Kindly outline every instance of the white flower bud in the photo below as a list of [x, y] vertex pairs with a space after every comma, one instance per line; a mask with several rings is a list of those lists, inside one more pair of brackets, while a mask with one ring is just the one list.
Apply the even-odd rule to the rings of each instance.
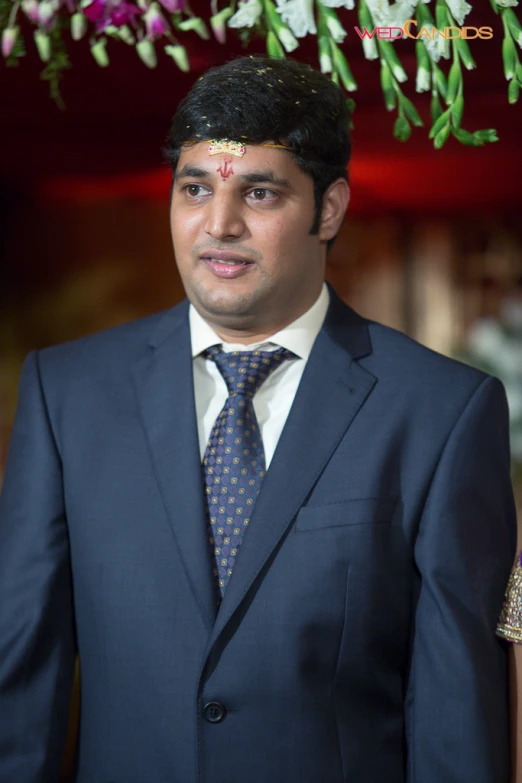
[[87, 29], [87, 19], [83, 13], [77, 11], [71, 18], [71, 35], [73, 40], [77, 41], [81, 39], [84, 35]]
[[44, 62], [48, 62], [50, 58], [51, 52], [51, 48], [49, 36], [44, 31], [40, 30], [36, 30], [34, 33], [34, 39], [40, 58]]
[[136, 49], [138, 54], [140, 58], [144, 63], [147, 67], [152, 68], [156, 67], [157, 63], [157, 59], [155, 50], [154, 46], [152, 42], [148, 40], [141, 40], [136, 45]]
[[189, 61], [185, 47], [178, 45], [168, 45], [164, 47], [164, 51], [170, 56], [171, 56], [180, 70], [187, 73], [190, 69]]
[[91, 52], [98, 65], [101, 67], [107, 67], [109, 64], [109, 60], [108, 55], [106, 51], [106, 38], [99, 38], [91, 47]]

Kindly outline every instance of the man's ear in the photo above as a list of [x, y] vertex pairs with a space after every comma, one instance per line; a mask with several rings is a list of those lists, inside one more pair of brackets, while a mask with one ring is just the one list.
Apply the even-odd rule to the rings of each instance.
[[324, 194], [323, 201], [321, 219], [318, 234], [320, 240], [327, 241], [334, 238], [338, 232], [345, 215], [348, 205], [350, 197], [350, 189], [346, 180], [340, 177], [330, 185]]

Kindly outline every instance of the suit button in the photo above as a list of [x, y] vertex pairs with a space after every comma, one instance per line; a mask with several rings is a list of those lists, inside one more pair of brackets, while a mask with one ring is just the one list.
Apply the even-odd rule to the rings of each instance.
[[204, 716], [207, 721], [211, 723], [217, 723], [222, 722], [225, 718], [227, 713], [225, 707], [221, 703], [217, 702], [210, 702], [204, 705]]

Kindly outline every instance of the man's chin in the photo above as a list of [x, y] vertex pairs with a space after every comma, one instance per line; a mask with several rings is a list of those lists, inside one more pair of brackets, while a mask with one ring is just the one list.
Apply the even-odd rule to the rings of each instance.
[[189, 297], [202, 317], [208, 316], [213, 319], [220, 319], [222, 326], [238, 324], [238, 323], [247, 325], [252, 318], [256, 318], [263, 310], [258, 291], [233, 291], [230, 289], [217, 291], [207, 292], [197, 291], [193, 297]]

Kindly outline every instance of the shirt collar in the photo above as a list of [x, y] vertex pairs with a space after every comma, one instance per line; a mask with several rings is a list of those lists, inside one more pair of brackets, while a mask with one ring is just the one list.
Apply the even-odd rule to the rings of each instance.
[[314, 342], [322, 326], [329, 304], [329, 294], [327, 286], [323, 283], [320, 295], [314, 304], [306, 312], [293, 322], [271, 336], [267, 340], [249, 345], [226, 343], [222, 339], [202, 317], [191, 303], [189, 310], [189, 317], [192, 357], [194, 358], [213, 345], [221, 345], [225, 351], [236, 350], [254, 350], [275, 345], [288, 349], [301, 358], [308, 359]]

